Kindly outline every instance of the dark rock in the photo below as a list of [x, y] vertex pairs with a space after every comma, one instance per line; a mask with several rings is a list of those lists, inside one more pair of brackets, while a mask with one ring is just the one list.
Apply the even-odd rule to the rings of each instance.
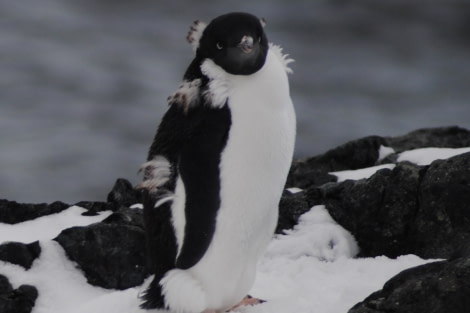
[[335, 171], [351, 170], [369, 167], [385, 162], [383, 161], [378, 160], [380, 146], [392, 147], [396, 153], [388, 157], [385, 161], [386, 162], [394, 161], [394, 157], [398, 153], [408, 150], [427, 147], [458, 148], [470, 146], [470, 131], [456, 126], [448, 127], [420, 129], [398, 137], [389, 137], [371, 136], [352, 141], [331, 150], [321, 155], [293, 162], [287, 181], [286, 187], [298, 187], [304, 189], [322, 185], [328, 182], [335, 182], [337, 178], [327, 173]]
[[85, 201], [81, 201], [75, 204], [75, 205], [83, 208], [87, 210], [86, 212], [82, 213], [82, 216], [94, 216], [98, 215], [98, 212], [107, 211], [113, 211], [117, 209], [115, 204], [107, 202], [99, 202]]
[[314, 186], [319, 186], [328, 182], [335, 182], [337, 178], [328, 172], [354, 169], [358, 169], [372, 166], [376, 164], [379, 154], [379, 149], [381, 145], [386, 145], [387, 141], [384, 138], [376, 136], [371, 136], [350, 142], [329, 151], [324, 154], [303, 160], [293, 162], [287, 181], [286, 187], [296, 187], [304, 189]]
[[38, 258], [41, 252], [41, 249], [38, 241], [28, 244], [17, 242], [7, 242], [0, 245], [0, 260], [19, 265], [26, 269], [30, 269], [35, 259]]
[[13, 289], [11, 285], [6, 277], [0, 274], [0, 312], [9, 313], [30, 313], [33, 307], [38, 296], [38, 291], [34, 286], [26, 285], [22, 285], [17, 289]]
[[142, 210], [138, 209], [131, 209], [123, 206], [118, 210], [102, 221], [102, 223], [110, 224], [123, 225], [129, 225], [138, 227], [143, 229], [143, 217]]
[[70, 205], [64, 203], [59, 201], [54, 202], [50, 204], [23, 204], [8, 200], [0, 199], [0, 223], [14, 224], [37, 218], [43, 216], [58, 213], [70, 207]]
[[[114, 223], [109, 220], [105, 223], [98, 223], [85, 227], [74, 227], [64, 230], [55, 239], [64, 249], [69, 258], [77, 263], [83, 271], [89, 283], [98, 286], [111, 289], [124, 289], [140, 285], [148, 274], [145, 262], [145, 237], [143, 229], [140, 227], [123, 223]], [[133, 217], [128, 217], [133, 221], [136, 221]], [[126, 215], [121, 214], [121, 218]]]
[[279, 208], [279, 214], [278, 223], [276, 229], [276, 234], [282, 234], [284, 230], [293, 228], [297, 223], [299, 217], [310, 209], [306, 200], [303, 192], [292, 193], [288, 191], [284, 191], [280, 201]]
[[446, 160], [438, 160], [432, 163], [424, 175], [419, 192], [419, 206], [416, 212], [415, 221], [410, 231], [410, 237], [416, 241], [414, 249], [423, 258], [439, 257], [443, 258], [456, 257], [470, 254], [470, 153], [465, 153]]
[[466, 129], [455, 126], [449, 127], [419, 129], [402, 136], [387, 138], [387, 144], [385, 145], [392, 147], [397, 153], [409, 150], [427, 147], [454, 148], [470, 147], [470, 131]]
[[367, 257], [381, 255], [395, 257], [412, 252], [408, 244], [408, 231], [414, 217], [418, 203], [417, 193], [421, 172], [421, 167], [410, 164], [400, 164], [392, 170], [385, 169], [378, 172], [369, 179], [356, 181], [348, 181], [338, 184], [328, 184], [321, 187], [307, 191], [309, 205], [324, 204], [334, 219], [342, 226], [353, 234], [360, 248], [360, 256]]
[[415, 312], [438, 313], [459, 313], [470, 312], [470, 257], [451, 260], [427, 264], [406, 270], [400, 273], [391, 279], [384, 285], [383, 289], [372, 294], [363, 301], [355, 305], [348, 313], [404, 313]]
[[128, 207], [134, 204], [142, 202], [141, 197], [139, 191], [135, 190], [131, 183], [125, 179], [120, 178], [116, 180], [116, 181], [111, 191], [108, 195], [107, 200], [108, 202], [113, 203], [119, 206], [126, 206]]
[[[0, 274], [0, 295], [5, 294], [13, 290], [13, 289], [10, 283], [9, 282], [8, 278], [3, 275]], [[0, 312], [4, 312], [2, 311], [0, 311]]]
[[445, 258], [468, 255], [470, 251], [468, 244], [470, 237], [470, 210], [467, 205], [470, 201], [470, 152], [445, 160], [436, 161], [430, 166], [419, 166], [409, 163], [400, 163], [392, 170], [382, 169], [368, 179], [356, 181], [347, 181], [337, 184], [332, 183], [308, 189], [305, 194], [309, 205], [325, 204], [332, 217], [355, 237], [361, 250], [360, 255], [366, 257], [384, 255], [391, 257], [412, 253], [424, 258]]

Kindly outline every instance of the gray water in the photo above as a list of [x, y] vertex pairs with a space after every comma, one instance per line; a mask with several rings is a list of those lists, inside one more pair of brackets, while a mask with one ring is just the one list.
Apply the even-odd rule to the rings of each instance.
[[192, 50], [184, 38], [193, 20], [209, 21], [217, 15], [231, 11], [247, 11], [266, 18], [268, 38], [283, 47], [296, 61], [292, 66], [294, 74], [290, 76], [291, 93], [298, 117], [297, 158], [322, 153], [346, 141], [369, 135], [393, 136], [403, 134], [417, 128], [455, 125], [470, 128], [470, 6], [468, 0], [416, 1], [401, 0], [259, 1], [244, 0], [224, 1], [39, 0], [0, 0], [0, 197], [21, 202], [50, 202], [56, 200], [72, 203], [82, 200], [104, 200], [117, 177], [124, 177], [136, 184], [140, 179], [136, 171], [144, 160], [158, 123], [166, 107], [166, 99], [175, 89], [192, 57]]

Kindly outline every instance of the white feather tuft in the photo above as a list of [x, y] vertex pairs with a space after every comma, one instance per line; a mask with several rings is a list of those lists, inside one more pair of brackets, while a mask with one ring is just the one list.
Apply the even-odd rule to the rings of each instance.
[[194, 51], [198, 50], [199, 45], [199, 41], [202, 36], [203, 32], [207, 25], [203, 22], [196, 20], [190, 28], [190, 30], [188, 33], [187, 37], [187, 41], [192, 44], [193, 50]]
[[267, 23], [265, 18], [261, 18], [259, 19], [262, 26], [263, 27], [265, 27]]
[[276, 45], [272, 43], [269, 43], [269, 48], [279, 60], [280, 60], [283, 65], [286, 72], [286, 73], [291, 74], [293, 73], [293, 71], [288, 65], [293, 62], [294, 62], [294, 59], [290, 58], [289, 59], [289, 54], [283, 54], [282, 50], [284, 50], [278, 45]]
[[199, 104], [199, 92], [201, 83], [201, 79], [195, 79], [191, 81], [183, 81], [180, 85], [177, 91], [172, 95], [168, 97], [168, 102], [170, 106], [174, 104], [182, 107], [186, 113], [188, 109]]
[[206, 59], [201, 66], [201, 72], [211, 80], [208, 84], [208, 89], [204, 93], [205, 100], [210, 103], [212, 107], [219, 108], [223, 106], [226, 102], [230, 92], [231, 86], [228, 79], [227, 74], [221, 67], [217, 65], [210, 59]]
[[138, 172], [144, 171], [144, 181], [137, 186], [137, 188], [145, 188], [152, 192], [156, 192], [158, 188], [162, 187], [169, 179], [171, 175], [171, 169], [169, 161], [163, 156], [157, 155], [151, 160], [143, 164]]
[[165, 305], [171, 312], [180, 313], [202, 313], [206, 308], [206, 295], [199, 281], [198, 281], [187, 271], [179, 269], [173, 269], [164, 276], [160, 282], [162, 289], [162, 293], [164, 297]]

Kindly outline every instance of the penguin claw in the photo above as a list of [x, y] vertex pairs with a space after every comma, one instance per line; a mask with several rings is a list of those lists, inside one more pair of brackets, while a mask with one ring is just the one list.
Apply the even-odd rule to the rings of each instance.
[[227, 312], [233, 311], [234, 310], [238, 308], [238, 307], [250, 305], [250, 306], [260, 304], [266, 302], [266, 300], [264, 300], [252, 297], [251, 295], [247, 295], [237, 304], [230, 308]]

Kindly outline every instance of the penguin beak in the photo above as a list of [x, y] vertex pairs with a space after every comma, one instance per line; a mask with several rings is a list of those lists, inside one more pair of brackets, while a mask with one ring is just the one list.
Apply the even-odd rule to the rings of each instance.
[[253, 43], [254, 42], [253, 37], [249, 36], [243, 36], [241, 41], [238, 45], [239, 48], [245, 53], [251, 53], [253, 49], [254, 46]]

